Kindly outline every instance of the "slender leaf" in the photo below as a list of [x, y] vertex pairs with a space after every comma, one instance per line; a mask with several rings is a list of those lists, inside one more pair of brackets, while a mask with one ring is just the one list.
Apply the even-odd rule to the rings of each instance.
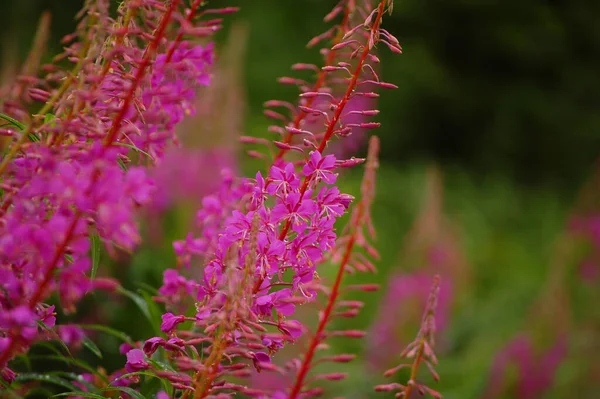
[[67, 380], [59, 377], [47, 374], [35, 373], [22, 373], [16, 376], [16, 381], [19, 382], [34, 381], [50, 383], [60, 386], [64, 388], [73, 390], [77, 389], [74, 385]]
[[126, 143], [118, 142], [114, 142], [113, 145], [126, 147], [131, 149], [144, 155], [145, 155], [152, 160], [153, 160], [153, 157], [149, 154], [133, 145]]
[[83, 346], [84, 346], [98, 357], [98, 358], [102, 359], [102, 354], [100, 350], [95, 343], [88, 338], [86, 336], [82, 342]]
[[28, 136], [31, 142], [39, 142], [41, 141], [39, 137], [35, 134], [33, 133], [29, 133]]
[[127, 167], [121, 158], [118, 158], [117, 161], [119, 165], [122, 169], [122, 170], [126, 172], [127, 171]]
[[152, 318], [152, 313], [154, 313], [154, 309], [151, 313], [149, 303], [153, 306], [157, 306], [152, 302], [148, 302], [141, 296], [137, 294], [122, 287], [119, 287], [118, 292], [130, 298], [134, 302], [144, 315], [147, 319], [157, 335], [161, 333], [159, 326], [157, 326], [156, 320]]
[[[71, 354], [70, 350], [67, 345], [60, 337], [55, 330], [52, 329], [45, 325], [42, 321], [38, 321], [38, 324], [51, 335], [54, 340], [60, 344], [70, 358], [74, 359], [73, 355]], [[51, 347], [49, 343], [47, 346], [59, 355], [63, 355], [58, 349]], [[40, 343], [41, 346], [44, 343]]]
[[57, 394], [51, 397], [58, 397], [73, 396], [77, 396], [85, 398], [98, 399], [107, 399], [105, 398], [107, 397], [96, 394], [88, 392], [82, 392], [75, 391], [71, 392], [68, 392]]
[[[0, 119], [2, 119], [6, 121], [11, 125], [17, 128], [22, 132], [26, 129], [26, 126], [22, 123], [11, 117], [5, 114], [1, 113], [0, 114]], [[28, 134], [30, 141], [34, 142], [38, 142], [41, 140], [40, 139], [37, 135], [33, 133]]]
[[144, 290], [140, 290], [141, 294], [145, 300], [148, 305], [149, 312], [151, 317], [150, 321], [154, 328], [160, 330], [160, 324], [158, 322], [161, 318], [162, 314], [163, 314], [150, 294]]
[[95, 279], [97, 272], [100, 260], [100, 256], [101, 244], [99, 236], [96, 234], [91, 234], [91, 241], [92, 245], [91, 252], [92, 265], [91, 276], [91, 280]]
[[25, 130], [26, 126], [20, 122], [13, 118], [5, 114], [1, 113], [0, 114], [0, 119], [2, 119], [8, 122], [12, 125], [16, 127], [21, 131]]
[[81, 369], [86, 371], [100, 378], [104, 381], [108, 383], [107, 377], [103, 375], [83, 361], [78, 360], [74, 359], [70, 359], [64, 356], [48, 355], [27, 355], [33, 360], [37, 359], [42, 360], [50, 360], [61, 361], [67, 364], [78, 367]]
[[158, 361], [151, 359], [147, 359], [148, 363], [152, 365], [155, 369], [162, 370], [173, 371], [177, 371], [177, 370], [173, 368], [170, 364]]
[[144, 395], [137, 391], [131, 388], [127, 387], [120, 387], [114, 386], [116, 387], [110, 387], [105, 389], [104, 392], [108, 392], [117, 390], [127, 394], [133, 398], [136, 399], [147, 399]]
[[93, 324], [88, 325], [84, 324], [80, 324], [79, 327], [83, 329], [93, 330], [100, 331], [113, 336], [121, 340], [122, 341], [133, 345], [134, 341], [126, 334], [122, 332], [106, 326]]
[[136, 286], [137, 286], [141, 289], [152, 295], [157, 295], [159, 294], [158, 289], [144, 282], [137, 282]]

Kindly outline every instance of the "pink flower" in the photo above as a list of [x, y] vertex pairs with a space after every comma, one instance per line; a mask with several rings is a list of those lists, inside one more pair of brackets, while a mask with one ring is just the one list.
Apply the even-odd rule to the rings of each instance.
[[309, 156], [309, 161], [303, 166], [303, 174], [306, 176], [310, 176], [318, 182], [322, 180], [328, 184], [334, 184], [338, 175], [332, 172], [335, 169], [336, 159], [334, 155], [328, 155], [323, 157], [319, 151], [312, 151]]
[[175, 315], [171, 313], [167, 313], [163, 315], [162, 314], [162, 318], [161, 331], [162, 331], [166, 333], [170, 333], [175, 329], [177, 325], [185, 321], [185, 316], [181, 315], [179, 316], [175, 316]]
[[126, 356], [127, 360], [125, 368], [126, 368], [127, 372], [131, 373], [148, 369], [150, 365], [146, 362], [144, 352], [139, 349], [133, 349], [128, 352]]

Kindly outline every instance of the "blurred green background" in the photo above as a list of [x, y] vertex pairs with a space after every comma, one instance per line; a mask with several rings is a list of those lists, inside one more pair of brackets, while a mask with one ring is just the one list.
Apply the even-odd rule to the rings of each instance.
[[[533, 305], [543, 292], [562, 232], [582, 186], [592, 174], [600, 145], [600, 23], [600, 2], [578, 0], [562, 1], [396, 0], [393, 15], [384, 19], [384, 26], [399, 38], [405, 54], [398, 56], [381, 50], [383, 79], [399, 86], [398, 90], [382, 92], [380, 107], [382, 154], [374, 216], [381, 256], [378, 275], [353, 278], [386, 284], [390, 275], [406, 266], [400, 250], [425, 201], [426, 172], [428, 165], [437, 164], [444, 180], [443, 211], [454, 227], [470, 280], [452, 316], [438, 370], [443, 380], [436, 386], [447, 398], [482, 398], [494, 354], [516, 333], [526, 327]], [[230, 17], [218, 40], [225, 41], [231, 20], [247, 22], [249, 35], [242, 72], [248, 108], [244, 124], [247, 135], [265, 136], [269, 122], [262, 114], [262, 104], [269, 99], [294, 100], [294, 91], [276, 84], [276, 77], [290, 74], [290, 65], [297, 62], [320, 62], [318, 51], [306, 49], [307, 40], [326, 29], [321, 19], [337, 2], [322, 0], [259, 0], [236, 2], [227, 0], [219, 4], [242, 6], [240, 14]], [[59, 39], [74, 29], [74, 16], [82, 2], [73, 0], [2, 0], [2, 65], [14, 56], [25, 58], [41, 10], [52, 12], [52, 34], [48, 58], [60, 51]], [[133, 266], [121, 271], [133, 287], [140, 280], [157, 287], [163, 269], [173, 261], [168, 240], [162, 247], [148, 244], [133, 257]], [[553, 388], [540, 397], [600, 398], [599, 384], [582, 387], [576, 384], [583, 366], [576, 360], [561, 366]], [[363, 364], [359, 361], [347, 367], [355, 373], [335, 390], [335, 396], [366, 397], [374, 384], [385, 381], [362, 371]], [[182, 215], [175, 212], [162, 221], [168, 239], [184, 237]], [[368, 303], [358, 322], [364, 328], [376, 318], [380, 294], [363, 297]], [[354, 170], [342, 179], [342, 189], [357, 194], [362, 170]], [[120, 323], [137, 339], [149, 334], [121, 319]], [[356, 349], [355, 343], [340, 343], [338, 349]], [[256, 164], [248, 161], [245, 172], [252, 176]], [[522, 398], [508, 388], [501, 397]], [[578, 306], [585, 308], [591, 305], [585, 298]], [[122, 360], [113, 352], [114, 365]], [[101, 349], [115, 352], [107, 344]]]

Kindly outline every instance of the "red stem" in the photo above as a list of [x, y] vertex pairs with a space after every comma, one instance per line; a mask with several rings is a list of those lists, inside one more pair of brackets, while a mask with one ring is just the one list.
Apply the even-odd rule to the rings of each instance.
[[[344, 29], [347, 25], [349, 21], [350, 11], [350, 7], [346, 6], [344, 17], [340, 25], [341, 28], [334, 42], [334, 45], [339, 43], [343, 37], [344, 33]], [[317, 80], [311, 90], [313, 92], [318, 92], [325, 84], [328, 73], [327, 71], [321, 70], [319, 72]], [[294, 128], [299, 128], [301, 122], [308, 114], [300, 111], [296, 116], [292, 124]], [[330, 50], [327, 56], [325, 63], [326, 66], [332, 65], [336, 55], [336, 50]], [[281, 148], [277, 154], [273, 162], [274, 164], [283, 157], [288, 150], [283, 148]], [[282, 143], [288, 144], [291, 142], [293, 135], [288, 131]], [[314, 98], [308, 98], [306, 106], [310, 108], [316, 97]]]
[[130, 104], [133, 100], [135, 92], [146, 72], [146, 70], [150, 63], [152, 55], [157, 49], [169, 23], [172, 15], [179, 2], [178, 0], [172, 0], [169, 8], [165, 14], [156, 32], [153, 40], [146, 49], [144, 53], [144, 56], [137, 71], [129, 91], [124, 100], [123, 105], [119, 111], [112, 124], [105, 141], [105, 148], [110, 146], [114, 142], [118, 135], [122, 121], [123, 121], [128, 110]]
[[[370, 51], [367, 44], [363, 49], [362, 53], [343, 98], [337, 106], [334, 114], [329, 123], [326, 131], [316, 151], [318, 151], [322, 153], [333, 134], [336, 126], [339, 121], [347, 103], [349, 101], [356, 86], [362, 70]], [[378, 31], [384, 11], [386, 1], [384, 0], [379, 3], [377, 16], [372, 24], [371, 32]], [[296, 209], [301, 203], [304, 195], [313, 176], [311, 175], [305, 177], [300, 188], [300, 199], [297, 204]], [[279, 240], [284, 240], [291, 226], [291, 222], [288, 218], [279, 235]], [[256, 282], [254, 288], [254, 293], [258, 292], [263, 281], [263, 277], [259, 277]]]
[[[322, 336], [333, 311], [337, 298], [338, 298], [344, 273], [352, 252], [356, 240], [356, 236], [359, 226], [355, 226], [355, 231], [351, 236], [346, 246], [345, 252], [340, 264], [333, 287], [331, 292], [325, 309], [316, 331], [312, 338], [311, 342], [304, 358], [299, 372], [296, 377], [295, 383], [290, 394], [289, 399], [295, 399], [299, 395], [309, 370], [318, 345], [322, 342]], [[357, 221], [360, 221], [363, 210], [363, 204], [359, 204]]]

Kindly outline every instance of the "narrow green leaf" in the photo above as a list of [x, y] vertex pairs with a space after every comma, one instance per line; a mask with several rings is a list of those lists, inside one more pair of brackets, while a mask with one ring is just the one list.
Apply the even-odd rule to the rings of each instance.
[[113, 145], [125, 147], [129, 148], [144, 155], [145, 155], [152, 160], [153, 160], [153, 157], [148, 153], [138, 148], [133, 145], [126, 143], [118, 142], [114, 142]]
[[2, 119], [8, 122], [12, 125], [16, 127], [21, 131], [25, 130], [26, 126], [20, 122], [13, 118], [5, 114], [1, 113], [0, 114], [0, 119]]
[[91, 249], [92, 266], [91, 275], [91, 280], [95, 279], [97, 272], [100, 260], [100, 256], [101, 244], [99, 236], [96, 234], [92, 234], [91, 237], [92, 248]]
[[100, 399], [107, 399], [105, 398], [107, 397], [96, 394], [88, 392], [84, 392], [75, 391], [71, 392], [66, 392], [54, 395], [53, 397], [77, 396], [85, 398]]
[[88, 338], [86, 337], [82, 342], [83, 346], [84, 346], [93, 353], [99, 358], [102, 359], [102, 354], [100, 350], [95, 343]]
[[[36, 347], [43, 347], [48, 349], [58, 356], [65, 356], [65, 353], [61, 352], [53, 343], [53, 342], [57, 342], [58, 344], [62, 346], [64, 345], [66, 347], [64, 343], [57, 339], [51, 342], [42, 342], [36, 343]], [[68, 348], [66, 348], [67, 350], [67, 354], [70, 355], [69, 351], [68, 353]]]
[[133, 345], [134, 341], [126, 334], [122, 332], [106, 326], [93, 324], [89, 325], [83, 324], [79, 324], [78, 327], [85, 329], [99, 331], [106, 333], [115, 337], [122, 341]]
[[100, 378], [105, 382], [108, 383], [107, 377], [98, 372], [98, 370], [90, 366], [83, 361], [78, 360], [74, 359], [70, 359], [64, 356], [48, 355], [31, 355], [30, 353], [29, 357], [33, 360], [37, 359], [42, 360], [48, 360], [61, 361], [67, 364], [75, 366], [80, 368]]
[[[41, 321], [38, 321], [38, 324], [47, 332], [52, 336], [53, 340], [59, 343], [65, 351], [69, 357], [74, 358], [65, 342], [59, 336], [56, 331], [50, 328]], [[40, 342], [39, 345], [45, 346], [49, 348], [59, 355], [64, 355], [57, 348], [52, 347], [50, 343], [46, 343]]]
[[[14, 126], [20, 130], [21, 132], [25, 130], [26, 126], [22, 123], [11, 117], [5, 114], [1, 113], [0, 114], [0, 119], [7, 121], [10, 125]], [[38, 142], [41, 140], [40, 139], [37, 135], [33, 133], [28, 134], [30, 141], [34, 142]]]
[[154, 301], [151, 294], [143, 290], [140, 290], [141, 294], [146, 302], [148, 306], [149, 312], [151, 317], [150, 321], [155, 329], [160, 330], [160, 323], [158, 323], [163, 313]]
[[12, 396], [8, 396], [6, 399], [13, 399], [36, 398], [44, 397], [49, 398], [56, 392], [46, 387], [37, 386], [39, 387], [28, 388], [25, 397], [16, 394], [15, 391]]
[[137, 391], [131, 388], [127, 387], [120, 387], [114, 386], [116, 387], [110, 387], [105, 389], [104, 392], [108, 392], [117, 390], [127, 394], [133, 398], [136, 399], [146, 399], [146, 397]]
[[146, 360], [148, 361], [148, 363], [152, 365], [155, 369], [161, 370], [174, 371], [178, 371], [170, 365], [170, 364], [155, 360], [154, 360], [150, 358]]
[[99, 390], [95, 387], [93, 383], [91, 383], [86, 380], [79, 374], [71, 372], [61, 371], [54, 371], [47, 374], [61, 376], [65, 378], [70, 381], [75, 381], [83, 385], [87, 388], [87, 391], [91, 391], [91, 392]]
[[142, 297], [137, 294], [122, 287], [119, 287], [117, 291], [122, 294], [130, 298], [138, 307], [144, 315], [149, 321], [152, 321], [148, 305]]
[[161, 333], [156, 320], [152, 317], [152, 313], [150, 309], [149, 302], [153, 306], [157, 306], [151, 301], [147, 301], [141, 296], [122, 287], [119, 287], [118, 292], [130, 298], [134, 302], [144, 315], [147, 319], [157, 335]]
[[34, 381], [50, 383], [60, 386], [67, 389], [76, 390], [77, 388], [72, 384], [68, 381], [62, 378], [46, 374], [34, 373], [22, 373], [16, 376], [16, 381], [19, 382]]
[[144, 381], [140, 388], [141, 389], [140, 393], [144, 394], [151, 394], [157, 391], [156, 387], [162, 386], [162, 389], [169, 393], [172, 389], [170, 382], [166, 379], [161, 378], [154, 374], [150, 372], [146, 371], [139, 371], [137, 372], [127, 373], [120, 376], [111, 382], [113, 385], [117, 380], [123, 379], [134, 376], [138, 376], [142, 375], [150, 378], [150, 381]]
[[136, 286], [148, 293], [152, 295], [157, 295], [159, 294], [158, 289], [144, 282], [137, 282]]
[[127, 167], [123, 161], [122, 159], [118, 158], [117, 161], [119, 165], [122, 169], [123, 171], [127, 171]]

